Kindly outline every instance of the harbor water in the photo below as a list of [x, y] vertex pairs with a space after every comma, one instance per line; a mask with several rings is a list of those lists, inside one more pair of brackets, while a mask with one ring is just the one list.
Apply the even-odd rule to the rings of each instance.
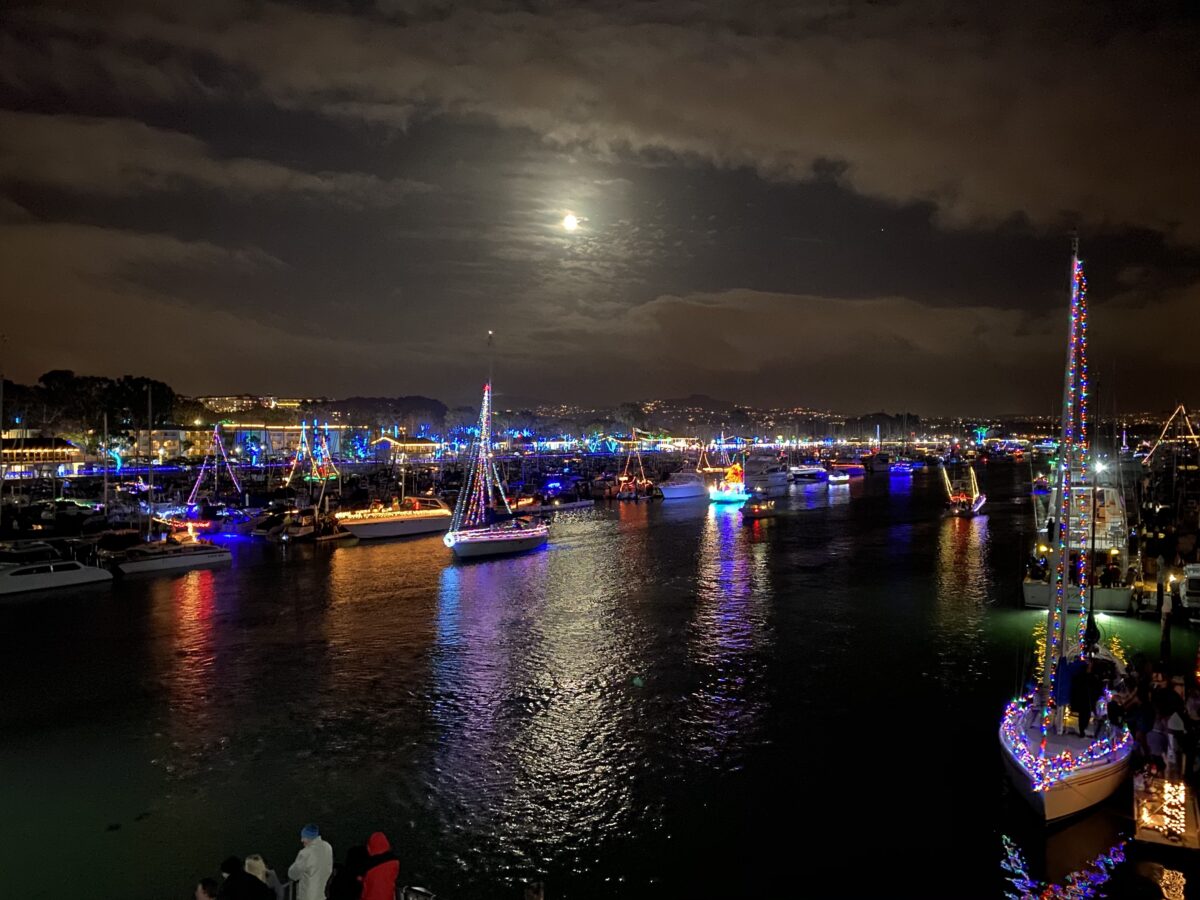
[[[1022, 851], [1034, 878], [1062, 877], [1081, 861], [1105, 852], [1128, 811], [1128, 792], [1086, 821], [1046, 834], [1007, 787], [997, 739], [998, 714], [1028, 676], [1040, 613], [1019, 609], [1020, 575], [1033, 538], [1027, 466], [994, 463], [978, 473], [989, 502], [977, 519], [942, 517], [946, 495], [938, 472], [856, 478], [848, 486], [794, 485], [775, 518], [744, 524], [737, 509], [695, 501], [614, 504], [557, 516], [548, 548], [522, 557], [456, 564], [438, 537], [337, 547], [276, 545], [232, 538], [233, 565], [208, 571], [121, 579], [109, 585], [0, 605], [0, 748], [2, 897], [182, 898], [228, 854], [261, 853], [281, 874], [296, 853], [300, 826], [316, 821], [339, 856], [374, 830], [385, 830], [401, 857], [401, 882], [424, 885], [443, 898], [519, 897], [523, 881], [544, 881], [550, 898], [725, 897], [825, 895], [816, 885], [840, 884], [837, 896], [1000, 897], [1013, 887], [1001, 865], [1007, 836]], [[1158, 656], [1159, 623], [1107, 618], [1100, 625], [1128, 650]], [[1156, 896], [1153, 864], [1118, 865], [1113, 896]], [[1171, 644], [1177, 672], [1195, 669], [1196, 638], [1180, 626]]]

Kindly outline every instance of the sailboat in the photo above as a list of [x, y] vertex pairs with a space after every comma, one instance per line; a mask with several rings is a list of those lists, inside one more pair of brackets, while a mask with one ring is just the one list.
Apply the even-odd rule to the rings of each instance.
[[946, 488], [948, 499], [948, 513], [954, 516], [969, 517], [976, 515], [982, 508], [986, 500], [986, 495], [980, 492], [973, 467], [967, 462], [968, 478], [965, 483], [960, 481], [952, 482], [946, 468], [942, 468], [943, 480]]
[[[1078, 515], [1088, 518], [1091, 509], [1072, 510], [1081, 497], [1074, 485], [1093, 477], [1088, 431], [1088, 403], [1086, 280], [1076, 244], [1072, 258], [1069, 342], [1064, 386], [1060, 464], [1057, 470], [1057, 538], [1050, 547], [1053, 594], [1048, 610], [1042, 682], [1035, 691], [1013, 700], [1004, 711], [998, 731], [1005, 761], [1016, 788], [1048, 822], [1073, 815], [1108, 798], [1127, 776], [1134, 740], [1125, 726], [1118, 728], [1105, 720], [1092, 735], [1081, 735], [1065, 729], [1064, 681], [1080, 663], [1113, 664], [1098, 647], [1093, 610], [1087, 604], [1091, 554], [1071, 551], [1077, 537], [1070, 523]], [[1081, 611], [1077, 635], [1067, 634], [1067, 608], [1076, 600]], [[1074, 579], [1068, 569], [1072, 561], [1077, 571]], [[1103, 692], [1105, 700], [1111, 698], [1107, 687]]]
[[492, 446], [492, 385], [490, 380], [484, 385], [477, 438], [471, 448], [469, 462], [448, 531], [442, 541], [461, 559], [523, 552], [542, 546], [547, 542], [549, 530], [545, 522], [529, 523], [513, 518], [500, 522], [491, 522], [489, 518], [493, 493], [499, 493], [506, 513], [512, 517], [512, 511], [495, 468]]

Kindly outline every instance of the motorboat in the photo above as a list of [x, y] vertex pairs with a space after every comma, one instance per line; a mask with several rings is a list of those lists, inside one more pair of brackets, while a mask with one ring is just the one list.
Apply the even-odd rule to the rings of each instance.
[[850, 483], [850, 474], [842, 470], [834, 469], [829, 471], [827, 481], [829, 485], [841, 485]]
[[5, 595], [77, 586], [111, 581], [113, 576], [108, 570], [93, 566], [88, 566], [73, 560], [46, 559], [30, 563], [0, 564], [0, 595]]
[[789, 480], [789, 468], [784, 465], [775, 464], [752, 472], [747, 469], [744, 475], [744, 481], [748, 491], [773, 495], [781, 494], [786, 490]]
[[863, 459], [863, 463], [867, 471], [873, 473], [888, 473], [891, 469], [891, 461], [889, 453], [877, 452]]
[[337, 523], [359, 538], [368, 539], [402, 537], [446, 532], [449, 527], [453, 512], [445, 502], [435, 497], [409, 496], [402, 500], [396, 499], [388, 506], [378, 503], [366, 510], [337, 512], [336, 518]]
[[702, 476], [698, 473], [686, 471], [679, 471], [674, 473], [665, 481], [657, 484], [664, 500], [698, 498], [708, 496], [708, 485]]
[[788, 472], [793, 481], [819, 481], [826, 477], [827, 471], [824, 466], [814, 463], [810, 464], [806, 463], [801, 465], [789, 466]]
[[775, 499], [755, 497], [745, 502], [741, 507], [741, 512], [744, 519], [751, 520], [770, 518], [777, 514], [776, 503]]
[[207, 542], [195, 541], [185, 543], [157, 542], [131, 548], [125, 554], [124, 559], [116, 564], [117, 571], [123, 575], [128, 575], [152, 572], [200, 568], [229, 562], [233, 559], [230, 550]]

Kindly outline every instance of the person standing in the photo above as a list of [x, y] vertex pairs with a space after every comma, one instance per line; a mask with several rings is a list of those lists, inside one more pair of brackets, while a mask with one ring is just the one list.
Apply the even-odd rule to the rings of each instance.
[[385, 834], [381, 832], [375, 832], [369, 838], [367, 844], [368, 857], [362, 880], [361, 900], [393, 900], [395, 893], [395, 887], [399, 872], [399, 862]]
[[223, 879], [217, 895], [218, 900], [276, 900], [274, 893], [261, 881], [245, 870], [243, 860], [235, 856], [229, 856], [221, 863], [221, 870]]
[[321, 838], [318, 827], [314, 824], [307, 824], [300, 832], [302, 847], [288, 871], [289, 879], [299, 882], [296, 900], [324, 900], [326, 885], [333, 871], [333, 850], [331, 845]]
[[1161, 614], [1163, 609], [1164, 599], [1164, 589], [1166, 565], [1164, 556], [1160, 553], [1156, 559], [1156, 611]]

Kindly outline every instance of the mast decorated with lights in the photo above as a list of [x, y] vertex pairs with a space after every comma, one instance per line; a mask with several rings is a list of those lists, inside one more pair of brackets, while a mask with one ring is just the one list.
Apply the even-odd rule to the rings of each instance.
[[1090, 579], [1090, 554], [1084, 552], [1082, 542], [1077, 548], [1074, 577], [1070, 571], [1073, 543], [1072, 518], [1078, 519], [1086, 532], [1091, 511], [1077, 504], [1075, 486], [1089, 479], [1090, 452], [1088, 415], [1089, 393], [1087, 350], [1087, 283], [1075, 236], [1070, 275], [1071, 292], [1068, 347], [1065, 371], [1060, 443], [1058, 455], [1057, 514], [1057, 540], [1051, 543], [1051, 567], [1055, 576], [1048, 616], [1043, 685], [1043, 732], [1047, 728], [1052, 712], [1058, 660], [1066, 653], [1066, 624], [1071, 592], [1077, 590], [1080, 611], [1078, 637], [1081, 656], [1088, 656], [1086, 634], [1089, 612], [1087, 587]]
[[[1056, 475], [1056, 499], [1048, 527], [1050, 566], [1053, 576], [1047, 620], [1042, 677], [1037, 689], [1013, 699], [1001, 718], [1000, 739], [1019, 789], [1048, 822], [1074, 814], [1110, 797], [1126, 776], [1134, 742], [1127, 726], [1098, 721], [1093, 735], [1086, 734], [1087, 716], [1080, 716], [1078, 736], [1066, 729], [1059, 715], [1064, 709], [1058, 698], [1060, 679], [1074, 675], [1073, 667], [1059, 672], [1060, 662], [1103, 659], [1088, 593], [1093, 555], [1087, 541], [1095, 514], [1086, 487], [1096, 488], [1089, 429], [1090, 390], [1087, 351], [1088, 316], [1085, 277], [1077, 240], [1073, 241], [1070, 275], [1069, 335], [1064, 381], [1061, 432]], [[1067, 635], [1067, 615], [1074, 602], [1080, 610], [1077, 634]], [[1109, 700], [1109, 688], [1102, 694]]]

